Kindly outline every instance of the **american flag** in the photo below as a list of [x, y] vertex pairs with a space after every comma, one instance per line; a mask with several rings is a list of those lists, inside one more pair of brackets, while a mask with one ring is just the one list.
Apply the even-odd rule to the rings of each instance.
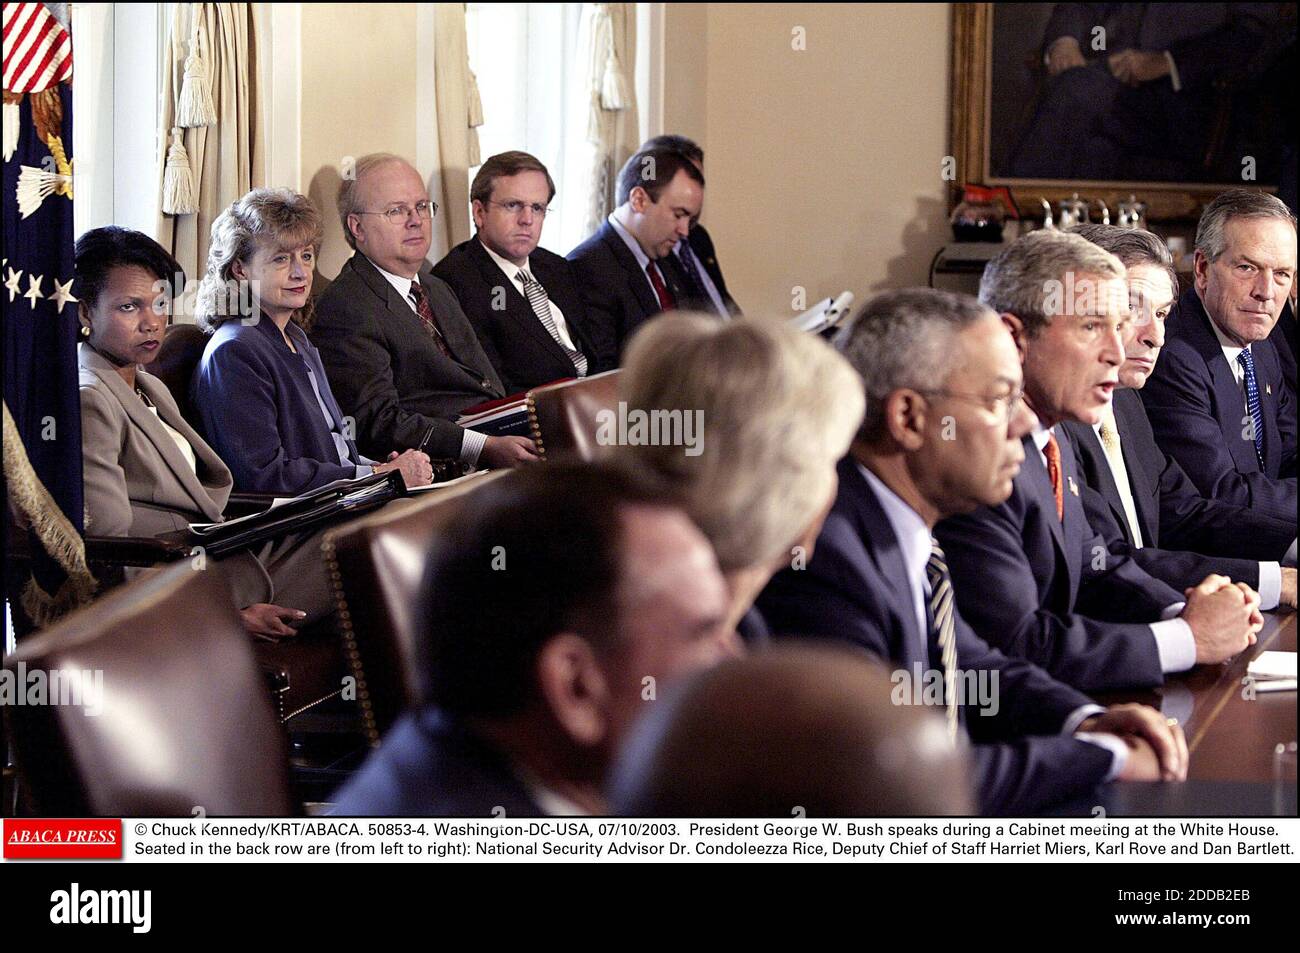
[[72, 78], [72, 43], [70, 33], [43, 3], [5, 3], [3, 11], [3, 89], [12, 93], [27, 93], [41, 91]]

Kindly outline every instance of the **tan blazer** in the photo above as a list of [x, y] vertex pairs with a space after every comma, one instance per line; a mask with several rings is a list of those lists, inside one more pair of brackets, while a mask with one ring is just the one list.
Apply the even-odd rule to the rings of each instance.
[[85, 529], [87, 535], [149, 537], [184, 529], [189, 522], [218, 522], [234, 484], [230, 470], [184, 419], [164, 382], [140, 369], [136, 374], [137, 386], [151, 399], [163, 421], [187, 438], [196, 456], [197, 475], [157, 418], [125, 382], [112, 364], [85, 344], [79, 346], [79, 380], [82, 423]]

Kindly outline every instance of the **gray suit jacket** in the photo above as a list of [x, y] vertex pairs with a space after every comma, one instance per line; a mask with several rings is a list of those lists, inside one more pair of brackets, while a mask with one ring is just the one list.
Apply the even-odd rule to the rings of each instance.
[[357, 252], [345, 263], [338, 276], [318, 301], [309, 335], [319, 351], [332, 388], [344, 414], [356, 420], [355, 441], [364, 455], [383, 460], [390, 451], [417, 448], [431, 424], [435, 430], [425, 450], [434, 458], [457, 458], [464, 433], [454, 422], [464, 409], [505, 395], [502, 383], [450, 287], [432, 274], [427, 262], [418, 275], [454, 358], [443, 356], [431, 333], [400, 294], [364, 256]]
[[[79, 377], [83, 451], [85, 526], [88, 535], [152, 537], [186, 528], [189, 522], [218, 522], [233, 487], [232, 473], [203, 439], [185, 421], [164, 382], [141, 370], [137, 372], [137, 385], [159, 410], [157, 418], [130, 388], [108, 360], [84, 344], [79, 347]], [[159, 417], [188, 440], [196, 456], [197, 473], [191, 469], [181, 450], [159, 422]]]

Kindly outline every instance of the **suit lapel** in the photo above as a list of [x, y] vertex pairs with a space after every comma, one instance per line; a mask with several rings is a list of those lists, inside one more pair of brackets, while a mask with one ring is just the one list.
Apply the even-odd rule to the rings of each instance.
[[910, 589], [908, 572], [899, 541], [880, 502], [853, 458], [846, 456], [839, 466], [841, 493], [848, 496], [859, 533], [865, 544], [865, 548], [888, 592], [888, 604], [900, 618], [905, 642], [899, 655], [909, 672], [913, 664], [920, 663], [923, 669], [930, 667], [930, 661], [921, 651], [921, 646], [929, 644], [928, 633], [917, 631], [913, 595]]
[[[1023, 480], [1027, 491], [1035, 497], [1043, 504], [1045, 519], [1058, 551], [1063, 558], [1066, 554], [1065, 541], [1061, 521], [1056, 519], [1054, 493], [1051, 481], [1042, 458], [1042, 454], [1035, 445], [1031, 436], [1026, 436], [1023, 441], [1025, 449], [1025, 459], [1018, 479]], [[1062, 463], [1064, 464], [1065, 450], [1062, 448]], [[1066, 563], [1073, 562], [1067, 558]]]
[[[507, 314], [513, 322], [520, 326], [540, 345], [561, 361], [567, 361], [569, 357], [545, 329], [532, 306], [511, 277], [507, 276], [487, 252], [478, 239], [474, 237], [471, 241], [470, 253], [489, 289], [504, 284], [506, 290]], [[534, 260], [530, 265], [531, 274], [545, 289], [547, 285]], [[548, 297], [551, 291], [547, 288]]]
[[1065, 553], [1071, 593], [1077, 592], [1082, 569], [1078, 556], [1083, 550], [1084, 541], [1089, 529], [1077, 488], [1078, 475], [1072, 446], [1064, 428], [1059, 426], [1054, 429], [1060, 446], [1063, 489], [1063, 519], [1059, 524]]
[[626, 273], [630, 289], [647, 314], [656, 314], [661, 310], [659, 302], [654, 293], [648, 276], [639, 264], [637, 259], [611, 224], [607, 220], [602, 227], [602, 238]]
[[1135, 415], [1141, 413], [1141, 401], [1136, 392], [1131, 390], [1119, 390], [1114, 397], [1115, 416], [1120, 430], [1121, 447], [1130, 486], [1142, 531], [1144, 544], [1151, 546], [1158, 545], [1159, 510], [1158, 487], [1151, 485], [1147, 468], [1142, 455], [1143, 430], [1141, 421], [1135, 419]]
[[[221, 512], [159, 419], [131, 389], [111, 365], [92, 351], [83, 357], [81, 363], [95, 374], [118, 400], [131, 423], [147, 438], [194, 504], [194, 509], [215, 521], [220, 519]], [[150, 380], [138, 371], [137, 378], [141, 388], [160, 409], [162, 399]], [[198, 459], [200, 442], [196, 442], [197, 437], [188, 425], [177, 426], [175, 421], [168, 422], [189, 439]], [[159, 382], [158, 387], [166, 387]]]

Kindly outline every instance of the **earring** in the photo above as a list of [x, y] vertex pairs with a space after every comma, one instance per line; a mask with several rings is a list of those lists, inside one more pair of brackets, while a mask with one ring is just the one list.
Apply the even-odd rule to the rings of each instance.
[[91, 334], [91, 328], [86, 325], [81, 325], [79, 331], [80, 336], [84, 338], [89, 338]]

